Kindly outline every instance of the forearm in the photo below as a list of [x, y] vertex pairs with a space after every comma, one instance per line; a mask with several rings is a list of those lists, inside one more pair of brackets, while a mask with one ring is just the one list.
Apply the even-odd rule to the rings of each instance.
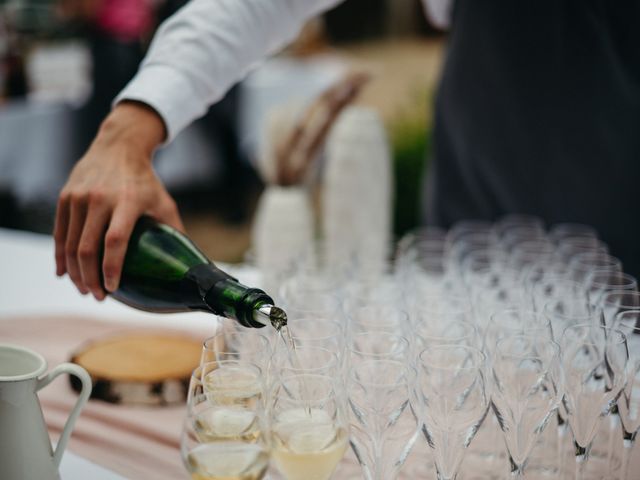
[[166, 140], [166, 130], [164, 122], [158, 113], [146, 104], [126, 100], [117, 104], [101, 125], [94, 142], [98, 145], [107, 145], [117, 142], [127, 143], [132, 150], [136, 150], [141, 154], [139, 158], [150, 159], [154, 150]]
[[231, 86], [246, 75], [253, 66], [267, 55], [276, 51], [294, 38], [304, 21], [319, 12], [339, 2], [339, 0], [193, 0], [160, 27], [138, 74], [117, 99], [137, 100], [152, 106], [164, 120], [167, 131], [167, 140], [171, 140], [180, 130], [207, 111], [208, 106], [220, 99]]

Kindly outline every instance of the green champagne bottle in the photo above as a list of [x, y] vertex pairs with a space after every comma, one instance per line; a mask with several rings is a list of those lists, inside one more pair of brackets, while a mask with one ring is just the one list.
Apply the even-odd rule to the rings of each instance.
[[285, 312], [274, 305], [274, 301], [262, 290], [245, 286], [228, 274], [217, 268], [195, 245], [190, 239], [173, 228], [145, 216], [139, 219], [130, 238], [124, 262], [119, 288], [111, 296], [130, 306], [145, 311], [162, 313], [198, 310], [233, 319], [246, 327], [261, 328], [269, 323], [278, 330], [288, 322]]

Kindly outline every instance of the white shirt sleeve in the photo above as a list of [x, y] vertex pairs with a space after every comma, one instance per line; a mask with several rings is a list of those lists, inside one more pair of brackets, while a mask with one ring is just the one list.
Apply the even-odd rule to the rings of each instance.
[[451, 24], [451, 21], [453, 5], [454, 0], [423, 0], [423, 4], [426, 16], [434, 26], [440, 29], [445, 30], [449, 28]]
[[154, 108], [164, 120], [169, 142], [191, 122], [205, 113], [210, 105], [220, 99], [231, 86], [246, 75], [253, 66], [267, 55], [276, 51], [292, 40], [306, 20], [341, 1], [337, 0], [192, 0], [161, 25], [137, 74], [114, 101], [135, 100], [143, 102]]

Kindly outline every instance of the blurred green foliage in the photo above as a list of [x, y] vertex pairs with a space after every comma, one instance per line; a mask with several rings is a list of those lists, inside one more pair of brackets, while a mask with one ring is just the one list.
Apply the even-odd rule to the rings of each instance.
[[393, 163], [394, 193], [395, 197], [393, 215], [393, 232], [396, 237], [400, 237], [409, 230], [419, 225], [421, 220], [420, 215], [421, 193], [423, 182], [423, 174], [427, 170], [431, 153], [432, 132], [431, 125], [431, 105], [430, 96], [425, 92], [415, 95], [415, 101], [397, 113], [387, 124], [392, 151]]

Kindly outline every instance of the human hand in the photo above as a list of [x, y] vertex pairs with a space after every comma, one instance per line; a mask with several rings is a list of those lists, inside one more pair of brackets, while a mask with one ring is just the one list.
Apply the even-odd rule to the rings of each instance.
[[[118, 288], [128, 241], [135, 224], [141, 215], [146, 214], [179, 230], [184, 230], [176, 205], [153, 171], [151, 160], [154, 149], [162, 142], [165, 136], [164, 124], [157, 113], [145, 105], [131, 102], [124, 102], [115, 107], [103, 123], [97, 136], [86, 153], [75, 166], [59, 197], [54, 228], [56, 272], [59, 277], [67, 273], [82, 294], [92, 293], [96, 299], [103, 300], [106, 294], [101, 283], [100, 274], [101, 268], [106, 290], [112, 292]], [[104, 249], [101, 265], [100, 251], [103, 243]]]

